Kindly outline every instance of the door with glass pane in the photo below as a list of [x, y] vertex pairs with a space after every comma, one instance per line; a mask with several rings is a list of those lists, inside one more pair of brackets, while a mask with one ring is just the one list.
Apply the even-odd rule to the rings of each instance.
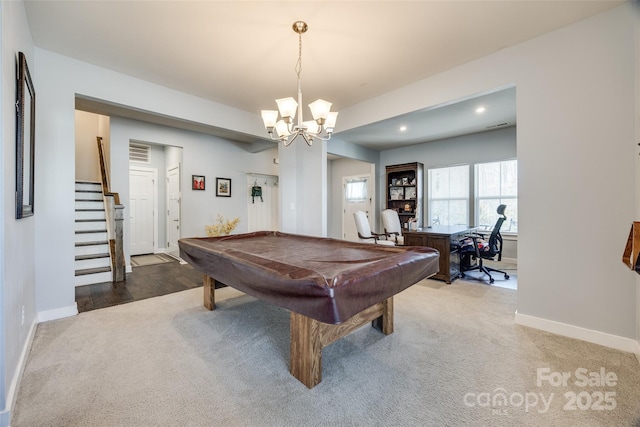
[[343, 177], [343, 224], [342, 231], [343, 239], [353, 241], [359, 240], [353, 215], [358, 210], [364, 211], [369, 219], [370, 226], [373, 219], [371, 212], [371, 189], [369, 184], [370, 180], [370, 175]]

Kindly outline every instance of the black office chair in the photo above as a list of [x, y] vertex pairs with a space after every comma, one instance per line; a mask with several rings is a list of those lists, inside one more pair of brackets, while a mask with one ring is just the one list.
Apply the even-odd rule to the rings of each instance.
[[483, 265], [483, 260], [494, 260], [497, 255], [497, 261], [501, 261], [502, 255], [503, 238], [499, 231], [507, 218], [504, 213], [506, 205], [502, 204], [497, 207], [498, 219], [487, 241], [486, 236], [479, 233], [474, 233], [468, 236], [467, 242], [463, 242], [460, 246], [460, 276], [464, 278], [464, 271], [480, 270], [489, 276], [490, 283], [494, 283], [494, 280], [490, 273], [492, 271], [504, 274], [505, 279], [509, 279], [509, 275], [503, 271], [488, 267]]

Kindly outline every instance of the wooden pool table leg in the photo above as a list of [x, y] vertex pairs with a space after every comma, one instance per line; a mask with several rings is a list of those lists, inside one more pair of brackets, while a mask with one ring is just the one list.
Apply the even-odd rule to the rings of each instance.
[[322, 348], [343, 337], [368, 322], [374, 327], [386, 335], [393, 333], [393, 296], [388, 299], [364, 310], [341, 324], [334, 325], [323, 323], [298, 313], [291, 312], [290, 334], [291, 338], [290, 355], [290, 373], [306, 386], [311, 389], [322, 381]]
[[391, 297], [380, 303], [382, 306], [382, 315], [376, 318], [372, 322], [372, 326], [380, 331], [386, 335], [393, 333], [394, 329], [394, 319], [393, 302], [393, 298]]
[[290, 373], [306, 386], [311, 389], [322, 381], [322, 367], [321, 363], [322, 351], [322, 346], [320, 334], [320, 322], [316, 320], [291, 311], [291, 318], [290, 330], [291, 334], [290, 355]]
[[215, 281], [216, 280], [205, 274], [203, 277], [204, 301], [204, 307], [210, 310], [215, 310]]

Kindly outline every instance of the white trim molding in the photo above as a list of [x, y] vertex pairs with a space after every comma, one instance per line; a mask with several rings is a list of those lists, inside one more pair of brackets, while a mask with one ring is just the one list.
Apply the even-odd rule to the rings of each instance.
[[38, 312], [38, 322], [44, 322], [74, 316], [78, 314], [77, 303], [72, 304], [74, 305], [55, 309]]
[[6, 405], [4, 410], [0, 411], [0, 427], [6, 427], [10, 426], [11, 413], [16, 401], [18, 388], [21, 381], [34, 338], [38, 323], [35, 318], [31, 325], [17, 365], [16, 370], [13, 374], [6, 397]]
[[605, 333], [555, 321], [515, 312], [515, 323], [521, 325], [572, 338], [635, 354], [640, 363], [640, 342], [633, 339]]

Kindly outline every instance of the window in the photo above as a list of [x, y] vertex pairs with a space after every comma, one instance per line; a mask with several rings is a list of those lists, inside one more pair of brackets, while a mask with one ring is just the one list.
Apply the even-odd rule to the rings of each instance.
[[501, 232], [517, 232], [518, 217], [517, 200], [517, 160], [506, 161], [478, 164], [476, 164], [475, 169], [476, 194], [475, 201], [475, 221], [476, 225], [491, 228], [494, 226], [497, 220], [497, 208], [501, 203], [507, 206], [505, 213], [507, 220], [501, 228]]
[[469, 220], [469, 165], [456, 166], [431, 169], [428, 170], [428, 225], [445, 225], [468, 224]]
[[351, 179], [346, 182], [345, 193], [345, 197], [348, 203], [359, 203], [367, 201], [367, 178], [357, 178], [355, 179]]

